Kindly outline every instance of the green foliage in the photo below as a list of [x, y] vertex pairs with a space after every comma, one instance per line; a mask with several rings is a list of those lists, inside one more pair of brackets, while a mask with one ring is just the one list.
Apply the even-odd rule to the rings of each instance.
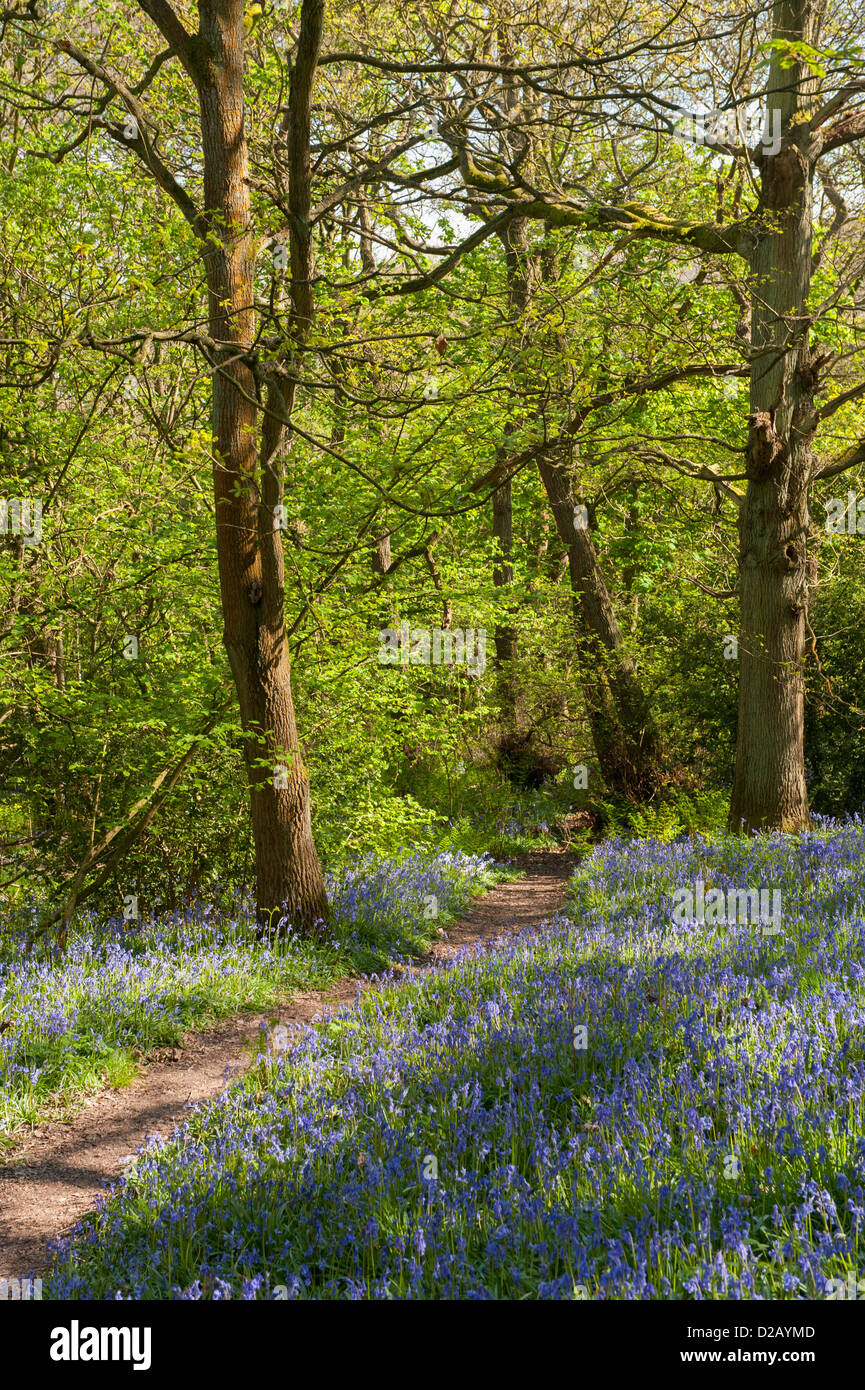
[[623, 802], [604, 800], [599, 806], [604, 832], [627, 839], [654, 839], [665, 843], [677, 837], [695, 835], [714, 836], [722, 832], [726, 826], [729, 808], [729, 796], [721, 791], [705, 791], [692, 794], [679, 790], [657, 802], [637, 807]]
[[327, 937], [310, 939], [293, 932], [261, 944], [248, 900], [203, 901], [162, 915], [142, 914], [128, 922], [82, 913], [71, 929], [65, 953], [53, 949], [47, 961], [26, 954], [21, 933], [0, 932], [0, 1019], [5, 1043], [0, 1055], [0, 1149], [10, 1146], [20, 1125], [75, 1108], [87, 1094], [132, 1080], [142, 1059], [159, 1047], [182, 1044], [186, 1030], [203, 1028], [221, 1018], [274, 1005], [301, 990], [320, 989], [350, 974], [366, 974], [422, 956], [476, 895], [510, 874], [480, 858], [428, 853], [389, 862], [367, 857], [329, 881], [336, 916]]
[[[402, 188], [445, 149], [431, 131], [451, 100], [418, 78], [417, 104], [393, 114], [394, 86], [373, 68], [329, 65], [327, 101], [315, 100], [316, 315], [300, 368], [291, 436], [276, 459], [285, 505], [285, 598], [293, 690], [320, 856], [336, 868], [358, 853], [451, 843], [506, 854], [555, 841], [567, 816], [601, 807], [610, 825], [679, 832], [692, 824], [674, 797], [640, 811], [610, 807], [598, 770], [585, 697], [600, 660], [575, 629], [566, 553], [532, 457], [513, 474], [513, 581], [496, 586], [489, 487], [476, 488], [496, 463], [566, 434], [561, 456], [590, 512], [592, 541], [621, 631], [622, 649], [648, 696], [672, 787], [720, 799], [731, 781], [738, 674], [723, 645], [739, 625], [735, 600], [707, 595], [736, 589], [736, 502], [709, 474], [739, 477], [749, 409], [741, 298], [727, 260], [667, 241], [530, 222], [525, 233], [534, 291], [524, 314], [514, 313], [504, 246], [494, 234], [463, 254], [442, 282], [410, 294], [369, 293], [358, 202], [339, 200], [356, 124], [371, 160], [398, 146], [393, 168]], [[123, 820], [194, 738], [192, 767], [95, 901], [109, 913], [131, 892], [155, 911], [249, 883], [252, 861], [243, 744], [223, 642], [212, 501], [211, 368], [197, 342], [208, 312], [203, 267], [191, 225], [138, 157], [105, 129], [129, 114], [115, 92], [88, 127], [70, 85], [81, 73], [60, 43], [71, 32], [133, 84], [161, 50], [151, 22], [135, 8], [63, 2], [44, 16], [7, 31], [8, 119], [0, 130], [0, 298], [3, 332], [2, 496], [43, 500], [41, 543], [0, 535], [0, 751], [6, 776], [0, 799], [0, 911], [57, 901], [94, 844]], [[807, 665], [808, 774], [816, 808], [834, 812], [863, 805], [860, 624], [865, 570], [859, 538], [823, 546], [815, 634], [823, 672]], [[694, 223], [749, 214], [752, 194], [714, 152], [634, 129], [614, 144], [606, 127], [591, 121], [574, 132], [549, 128], [548, 166], [590, 203], [655, 203]], [[285, 297], [268, 239], [284, 236], [284, 150], [274, 134], [285, 102], [296, 5], [257, 14], [246, 40], [246, 83], [260, 368], [293, 360]], [[457, 247], [478, 224], [459, 193], [397, 200], [385, 180], [362, 188], [381, 268], [398, 281], [423, 269], [413, 241]], [[831, 206], [815, 215], [814, 352], [837, 354], [838, 376], [820, 382], [824, 394], [854, 387], [861, 312], [847, 235], [834, 235]], [[156, 61], [143, 97], [164, 162], [199, 206], [203, 197], [199, 109], [181, 63]], [[378, 631], [403, 625], [485, 631], [486, 669], [380, 665]], [[501, 776], [500, 741], [515, 722], [553, 766], [590, 766], [589, 790], [574, 799], [548, 777], [549, 807]], [[861, 37], [829, 24], [818, 49], [754, 32], [744, 65], [774, 54], [806, 64], [820, 87], [861, 66]], [[405, 11], [386, 3], [362, 15], [366, 44], [414, 54], [417, 37]], [[503, 706], [494, 635], [505, 625], [516, 639], [517, 710]], [[833, 417], [830, 450], [863, 437], [862, 406], [856, 391]], [[350, 2], [327, 7], [328, 43], [349, 53], [360, 11]], [[558, 17], [546, 31], [525, 23], [525, 53], [557, 51], [568, 26]], [[387, 531], [394, 564], [386, 576], [371, 567], [373, 540]], [[814, 522], [836, 484], [815, 487]], [[837, 174], [850, 200], [857, 177]]]

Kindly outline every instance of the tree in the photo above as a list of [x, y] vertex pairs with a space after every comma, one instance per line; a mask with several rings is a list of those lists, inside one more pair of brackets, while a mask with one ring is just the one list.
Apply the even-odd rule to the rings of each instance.
[[295, 718], [284, 610], [284, 562], [279, 518], [282, 495], [277, 458], [294, 401], [297, 353], [313, 323], [309, 145], [312, 93], [324, 17], [324, 0], [304, 0], [285, 123], [289, 155], [288, 203], [292, 301], [287, 359], [262, 364], [256, 353], [255, 264], [257, 249], [251, 226], [248, 143], [244, 117], [245, 41], [244, 0], [200, 0], [198, 32], [190, 33], [167, 0], [140, 0], [140, 6], [169, 47], [168, 56], [179, 60], [198, 100], [204, 205], [199, 208], [157, 152], [141, 97], [146, 85], [123, 82], [69, 39], [56, 40], [56, 49], [67, 55], [111, 98], [120, 98], [132, 122], [101, 121], [101, 126], [122, 149], [132, 149], [162, 190], [174, 199], [194, 231], [207, 283], [208, 334], [198, 336], [212, 369], [213, 482], [224, 637], [243, 723], [256, 863], [256, 907], [261, 926], [268, 927], [283, 906], [295, 924], [311, 930], [328, 916], [326, 890], [312, 834], [309, 785]]
[[[838, 407], [831, 402], [817, 410], [813, 400], [833, 354], [812, 354], [809, 345], [812, 317], [809, 301], [813, 226], [812, 183], [823, 159], [865, 136], [864, 80], [851, 75], [842, 49], [830, 50], [837, 67], [827, 73], [818, 48], [825, 7], [814, 7], [809, 0], [775, 0], [768, 46], [772, 56], [766, 88], [767, 116], [777, 115], [777, 139], [766, 149], [763, 140], [750, 148], [724, 138], [710, 138], [713, 149], [757, 167], [758, 183], [755, 207], [731, 221], [683, 220], [629, 197], [611, 202], [597, 196], [575, 197], [563, 172], [556, 188], [549, 185], [551, 160], [525, 168], [526, 132], [537, 124], [540, 102], [535, 99], [511, 133], [511, 157], [478, 153], [467, 121], [453, 120], [448, 133], [467, 188], [482, 196], [491, 212], [542, 220], [550, 226], [625, 233], [687, 247], [710, 256], [739, 257], [746, 267], [751, 326], [750, 376], [751, 402], [743, 471], [748, 483], [740, 513], [740, 600], [741, 616], [739, 726], [730, 820], [736, 827], [798, 829], [809, 822], [804, 755], [804, 662], [808, 592], [817, 577], [809, 546], [809, 492], [814, 480], [861, 462], [861, 449], [855, 448], [831, 465], [815, 466], [814, 437], [818, 424]], [[603, 75], [609, 101], [625, 103], [620, 88], [629, 87], [622, 127], [632, 127], [634, 102], [657, 115], [659, 128], [672, 131], [671, 102], [627, 75], [627, 58]], [[561, 81], [555, 99], [561, 112], [587, 99]], [[738, 92], [731, 99], [732, 112], [752, 98]], [[749, 14], [734, 26], [744, 36], [755, 15]], [[648, 31], [639, 50], [650, 52], [656, 39]], [[541, 80], [537, 66], [526, 69], [537, 91]], [[544, 123], [556, 124], [548, 104]], [[845, 402], [865, 390], [842, 393]]]

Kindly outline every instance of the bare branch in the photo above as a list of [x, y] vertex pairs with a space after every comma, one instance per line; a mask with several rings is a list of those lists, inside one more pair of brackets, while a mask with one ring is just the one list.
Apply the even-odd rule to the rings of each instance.
[[167, 0], [138, 0], [139, 6], [150, 19], [154, 22], [169, 45], [171, 50], [178, 58], [197, 87], [200, 80], [193, 39]]

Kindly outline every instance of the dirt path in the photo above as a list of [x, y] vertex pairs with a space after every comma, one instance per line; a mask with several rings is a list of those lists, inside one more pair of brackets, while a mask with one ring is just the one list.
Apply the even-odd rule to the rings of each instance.
[[[94, 1201], [96, 1194], [120, 1175], [124, 1161], [150, 1134], [169, 1134], [188, 1105], [215, 1097], [224, 1088], [227, 1069], [243, 1070], [251, 1063], [250, 1043], [258, 1036], [260, 1023], [276, 1017], [283, 1023], [301, 1025], [357, 1000], [358, 982], [349, 978], [324, 990], [296, 994], [286, 1005], [269, 1007], [266, 1013], [237, 1015], [209, 1032], [190, 1034], [185, 1046], [151, 1054], [139, 1077], [126, 1087], [97, 1094], [73, 1119], [36, 1128], [23, 1140], [12, 1159], [0, 1167], [0, 1279], [43, 1273], [47, 1263], [46, 1241], [68, 1231]], [[541, 922], [560, 908], [574, 857], [563, 853], [537, 853], [517, 861], [528, 875], [524, 880], [498, 886], [485, 895], [415, 969], [444, 964], [465, 945]]]

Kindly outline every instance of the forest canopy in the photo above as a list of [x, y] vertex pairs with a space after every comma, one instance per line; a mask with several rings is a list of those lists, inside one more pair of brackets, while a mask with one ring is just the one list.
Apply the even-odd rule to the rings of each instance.
[[865, 91], [862, 14], [853, 0], [708, 3], [414, 0], [410, 6], [349, 0], [8, 4], [0, 19], [0, 452], [0, 709], [3, 908], [62, 932], [80, 902], [161, 907], [254, 884], [261, 926], [282, 906], [310, 932], [330, 915], [323, 871], [407, 844], [480, 850], [587, 836], [606, 826], [672, 835], [701, 824], [798, 831], [814, 815], [861, 810], [865, 794], [861, 707], [865, 432], [863, 182]]

